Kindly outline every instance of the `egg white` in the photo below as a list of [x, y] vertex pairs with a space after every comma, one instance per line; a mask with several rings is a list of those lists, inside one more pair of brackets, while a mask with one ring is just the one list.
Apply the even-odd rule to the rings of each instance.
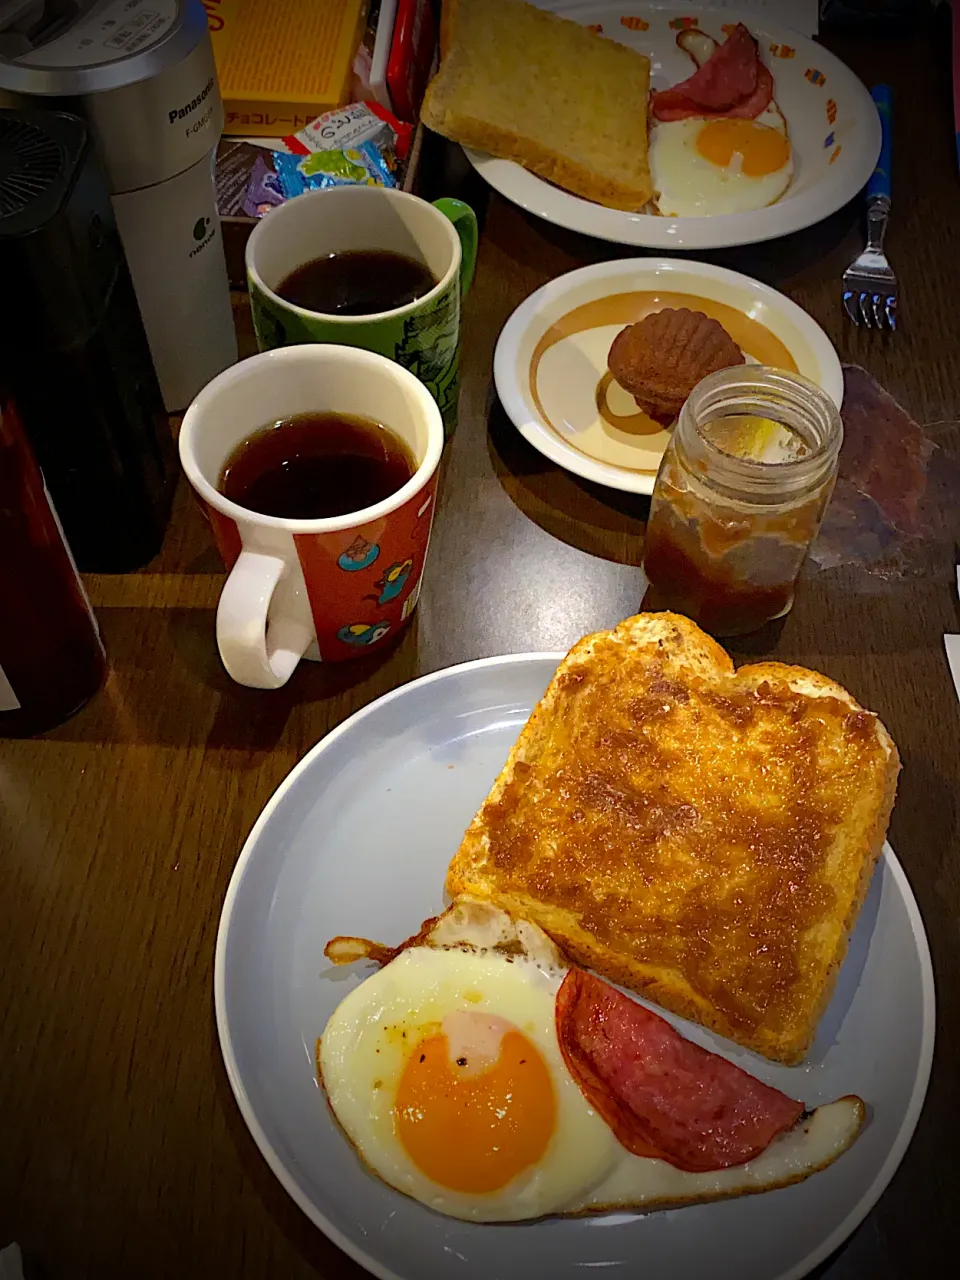
[[[366, 1164], [388, 1184], [449, 1216], [476, 1221], [522, 1220], [557, 1212], [571, 1201], [584, 1198], [613, 1172], [622, 1150], [605, 1122], [591, 1109], [564, 1063], [554, 1028], [555, 997], [562, 975], [547, 972], [525, 956], [508, 957], [493, 951], [442, 950], [421, 946], [410, 948], [353, 990], [333, 1013], [322, 1036], [319, 1061], [323, 1084], [336, 1118]], [[461, 1009], [496, 1015], [509, 1021], [537, 1047], [552, 1077], [556, 1100], [556, 1128], [542, 1159], [498, 1191], [479, 1194], [460, 1193], [433, 1182], [411, 1160], [397, 1135], [393, 1108], [405, 1063], [421, 1038], [421, 1029]]]
[[[786, 164], [774, 173], [751, 177], [741, 171], [739, 156], [735, 154], [729, 166], [719, 167], [697, 152], [696, 143], [700, 130], [709, 122], [697, 116], [683, 120], [658, 122], [653, 129], [650, 148], [650, 165], [654, 185], [659, 193], [656, 203], [662, 215], [677, 217], [718, 215], [753, 211], [774, 203], [783, 195], [791, 181], [794, 169], [792, 153]], [[787, 137], [786, 122], [776, 103], [772, 102], [753, 122], [773, 129]]]
[[700, 1174], [681, 1170], [662, 1160], [636, 1157], [621, 1148], [616, 1166], [604, 1182], [564, 1207], [564, 1213], [594, 1213], [618, 1208], [653, 1209], [768, 1191], [801, 1181], [835, 1161], [854, 1141], [866, 1115], [860, 1098], [845, 1097], [816, 1109], [790, 1130], [778, 1137], [750, 1163]]

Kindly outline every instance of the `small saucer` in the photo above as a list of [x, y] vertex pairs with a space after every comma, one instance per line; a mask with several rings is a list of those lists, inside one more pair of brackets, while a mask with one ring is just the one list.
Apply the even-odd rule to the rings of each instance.
[[550, 460], [583, 478], [624, 491], [650, 495], [669, 432], [638, 409], [632, 397], [613, 380], [606, 367], [611, 342], [624, 327], [659, 309], [687, 307], [717, 319], [740, 347], [747, 360], [802, 373], [820, 386], [840, 406], [843, 394], [842, 366], [830, 339], [808, 314], [780, 293], [744, 275], [702, 263], [660, 259], [628, 259], [599, 264], [568, 273], [537, 290], [511, 315], [498, 340], [494, 363], [495, 387], [508, 415], [525, 438]]

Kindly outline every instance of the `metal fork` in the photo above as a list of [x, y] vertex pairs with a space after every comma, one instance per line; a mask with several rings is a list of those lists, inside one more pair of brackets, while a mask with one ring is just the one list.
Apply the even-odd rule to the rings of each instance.
[[882, 132], [882, 143], [878, 162], [867, 188], [867, 243], [863, 251], [845, 271], [843, 277], [843, 305], [850, 319], [857, 325], [862, 323], [868, 328], [897, 330], [898, 283], [884, 253], [883, 242], [891, 206], [891, 125], [892, 93], [889, 86], [881, 85], [873, 88], [872, 95], [877, 106]]

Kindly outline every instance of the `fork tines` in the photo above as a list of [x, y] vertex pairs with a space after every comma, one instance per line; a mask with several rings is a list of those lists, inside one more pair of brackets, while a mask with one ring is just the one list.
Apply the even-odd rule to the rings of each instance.
[[858, 326], [861, 322], [867, 327], [888, 328], [894, 332], [897, 327], [897, 299], [896, 294], [875, 293], [865, 289], [859, 291], [855, 288], [846, 288], [843, 293], [843, 305], [850, 319]]

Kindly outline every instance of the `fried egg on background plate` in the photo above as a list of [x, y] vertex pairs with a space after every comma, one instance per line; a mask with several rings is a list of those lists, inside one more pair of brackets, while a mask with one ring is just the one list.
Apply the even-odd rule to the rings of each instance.
[[[336, 1119], [366, 1165], [386, 1183], [447, 1216], [476, 1221], [507, 1221], [622, 1207], [640, 1208], [741, 1194], [797, 1181], [831, 1162], [853, 1141], [864, 1115], [859, 1099], [842, 1099], [809, 1114], [750, 1163], [709, 1173], [687, 1173], [664, 1161], [630, 1154], [587, 1100], [565, 1065], [555, 1026], [555, 997], [568, 968], [552, 942], [535, 925], [515, 920], [489, 905], [461, 900], [410, 945], [350, 992], [331, 1015], [317, 1049], [318, 1074]], [[383, 960], [384, 950], [357, 939], [334, 939], [326, 951], [338, 964], [369, 955]]]
[[691, 117], [683, 120], [657, 122], [651, 137], [650, 164], [654, 185], [659, 192], [657, 203], [661, 215], [678, 217], [717, 215], [751, 211], [766, 207], [780, 198], [790, 184], [794, 168], [786, 121], [774, 100], [756, 119]]

